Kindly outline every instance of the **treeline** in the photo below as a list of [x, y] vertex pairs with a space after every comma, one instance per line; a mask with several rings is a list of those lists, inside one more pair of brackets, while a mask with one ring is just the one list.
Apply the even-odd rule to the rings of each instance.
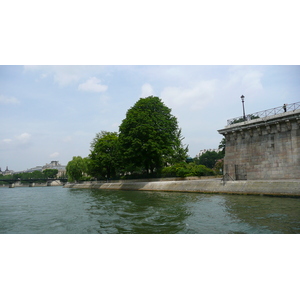
[[16, 173], [9, 175], [4, 175], [0, 174], [0, 180], [1, 184], [5, 182], [3, 181], [1, 183], [1, 179], [2, 180], [18, 180], [20, 179], [22, 184], [22, 180], [37, 179], [45, 179], [40, 181], [42, 182], [46, 182], [49, 179], [55, 179], [57, 178], [58, 170], [56, 169], [46, 169], [41, 172], [42, 171], [34, 171], [31, 173]]
[[188, 159], [188, 146], [183, 144], [183, 138], [176, 118], [171, 113], [171, 109], [166, 106], [158, 97], [151, 96], [146, 98], [141, 98], [126, 112], [126, 117], [122, 122], [119, 128], [119, 132], [112, 132], [102, 131], [97, 133], [91, 144], [89, 156], [84, 158], [75, 155], [67, 165], [66, 170], [69, 181], [90, 180], [94, 178], [100, 179], [106, 179], [147, 178], [177, 176], [181, 177], [190, 176], [204, 176], [216, 174], [216, 171], [212, 169], [215, 165], [224, 155], [220, 154], [213, 158], [207, 157], [205, 162], [199, 159]]

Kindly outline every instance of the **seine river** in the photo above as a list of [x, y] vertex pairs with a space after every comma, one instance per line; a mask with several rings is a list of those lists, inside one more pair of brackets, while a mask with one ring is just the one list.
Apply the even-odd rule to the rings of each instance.
[[154, 234], [158, 233], [169, 234], [173, 233], [182, 234], [222, 234], [229, 233], [268, 234], [272, 233], [279, 234], [283, 233], [287, 234], [300, 233], [300, 198], [288, 198], [259, 196], [221, 195], [192, 193], [103, 190], [75, 189], [58, 187], [32, 187], [0, 188], [0, 233], [5, 234], [110, 234], [126, 233], [143, 234]]

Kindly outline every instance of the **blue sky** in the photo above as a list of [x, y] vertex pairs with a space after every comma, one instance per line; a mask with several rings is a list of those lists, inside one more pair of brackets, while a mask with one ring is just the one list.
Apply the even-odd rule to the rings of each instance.
[[76, 155], [86, 157], [89, 153], [90, 143], [98, 131], [117, 131], [128, 110], [141, 97], [152, 95], [159, 96], [177, 118], [183, 134], [185, 144], [189, 145], [189, 154], [192, 158], [202, 149], [217, 148], [222, 138], [217, 131], [225, 126], [227, 119], [242, 115], [241, 94], [245, 96], [246, 114], [299, 101], [299, 57], [300, 45], [297, 38], [299, 25], [298, 10], [293, 1], [287, 0], [284, 4], [265, 1], [219, 1], [201, 2], [192, 0], [184, 1], [159, 1], [143, 2], [114, 0], [101, 3], [91, 0], [73, 2], [65, 1], [45, 1], [39, 4], [32, 0], [26, 1], [13, 0], [3, 4], [0, 22], [1, 34], [0, 65], [0, 167], [19, 171], [56, 160], [64, 165]]
[[0, 118], [1, 122], [0, 141], [0, 166], [3, 170], [6, 166], [15, 171], [23, 170], [55, 160], [65, 165], [74, 156], [88, 157], [91, 141], [100, 130], [117, 131], [128, 110], [141, 97], [152, 95], [160, 97], [167, 106], [172, 109], [172, 114], [177, 117], [179, 126], [182, 130], [185, 144], [189, 145], [189, 154], [192, 158], [202, 149], [217, 148], [222, 137], [217, 131], [225, 126], [228, 119], [242, 115], [241, 95], [245, 95], [245, 105], [246, 113], [251, 113], [289, 103], [299, 102], [300, 86], [300, 66], [262, 66], [196, 65], [192, 66], [178, 65], [115, 65], [92, 66], [78, 65], [17, 66], [1, 65], [0, 70]]

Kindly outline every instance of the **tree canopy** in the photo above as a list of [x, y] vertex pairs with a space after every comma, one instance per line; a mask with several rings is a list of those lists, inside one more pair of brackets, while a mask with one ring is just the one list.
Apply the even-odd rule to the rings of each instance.
[[89, 172], [93, 175], [97, 177], [105, 177], [109, 178], [116, 175], [116, 171], [119, 164], [119, 153], [118, 136], [118, 132], [110, 132], [102, 131], [99, 133], [97, 133], [91, 144], [91, 152], [89, 157], [91, 162], [90, 163]]
[[[171, 157], [174, 157], [175, 153], [180, 153], [181, 138], [176, 117], [171, 114], [171, 109], [166, 106], [159, 97], [150, 96], [146, 98], [141, 98], [126, 113], [126, 117], [122, 122], [119, 128], [119, 135], [120, 147], [125, 165], [129, 168], [128, 171], [133, 171], [141, 168], [148, 173], [159, 172], [164, 165], [167, 164]], [[184, 150], [182, 154], [184, 155]]]
[[8, 180], [8, 179], [17, 180], [21, 180], [22, 183], [26, 183], [26, 180], [33, 179], [40, 179], [40, 182], [47, 182], [47, 179], [50, 178], [56, 178], [57, 173], [58, 175], [58, 170], [56, 169], [46, 169], [41, 172], [41, 171], [36, 170], [32, 172], [16, 173], [8, 175], [2, 176], [4, 175], [0, 174], [0, 182], [2, 178], [3, 179]]
[[119, 127], [119, 132], [114, 132], [102, 131], [98, 132], [92, 141], [89, 156], [85, 158], [78, 156], [73, 158], [67, 165], [67, 173], [69, 181], [73, 181], [82, 180], [86, 174], [100, 179], [133, 178], [164, 176], [180, 176], [178, 177], [211, 175], [216, 172], [212, 169], [218, 161], [218, 173], [222, 167], [225, 144], [225, 139], [222, 140], [219, 147], [222, 151], [218, 152], [212, 151], [208, 151], [201, 156], [193, 159], [188, 157], [188, 146], [183, 144], [183, 137], [177, 121], [176, 117], [171, 114], [171, 109], [166, 106], [159, 97], [150, 96], [145, 98], [141, 98], [127, 111], [126, 116]]
[[55, 178], [58, 173], [58, 170], [56, 169], [45, 169], [44, 171], [43, 169], [43, 174], [48, 178]]
[[203, 165], [209, 168], [214, 168], [215, 165], [218, 160], [223, 158], [224, 157], [224, 153], [222, 151], [218, 152], [214, 151], [207, 151], [204, 153], [199, 157], [194, 158], [194, 162], [199, 165]]
[[87, 170], [87, 167], [84, 159], [80, 156], [74, 156], [72, 160], [68, 162], [67, 166], [66, 167], [66, 172], [68, 177], [68, 181], [77, 181], [81, 179], [83, 175]]

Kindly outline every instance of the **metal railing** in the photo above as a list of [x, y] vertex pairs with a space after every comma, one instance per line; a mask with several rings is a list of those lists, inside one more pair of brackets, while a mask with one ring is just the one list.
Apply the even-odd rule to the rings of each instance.
[[296, 102], [296, 103], [289, 104], [285, 104], [282, 106], [277, 107], [262, 111], [246, 115], [245, 117], [246, 119], [242, 116], [235, 118], [234, 118], [227, 120], [227, 125], [231, 125], [233, 124], [251, 120], [261, 118], [275, 115], [290, 111], [294, 111], [298, 109], [300, 109], [300, 102]]

